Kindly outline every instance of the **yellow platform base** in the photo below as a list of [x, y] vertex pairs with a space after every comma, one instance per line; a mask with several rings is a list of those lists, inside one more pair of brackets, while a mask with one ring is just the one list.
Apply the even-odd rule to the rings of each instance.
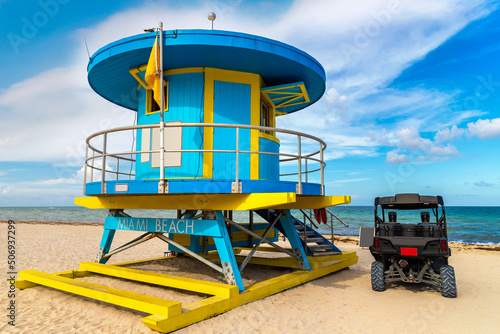
[[251, 193], [249, 194], [164, 194], [160, 195], [156, 194], [152, 195], [111, 195], [79, 197], [75, 198], [75, 204], [81, 206], [91, 209], [155, 209], [210, 210], [253, 210], [273, 208], [274, 209], [316, 209], [350, 203], [352, 197], [348, 196], [323, 196], [297, 195], [294, 193]]
[[[167, 333], [187, 326], [257, 300], [321, 277], [358, 263], [358, 258], [355, 252], [343, 252], [343, 254], [317, 257], [308, 257], [312, 270], [308, 271], [300, 270], [251, 285], [240, 293], [237, 286], [148, 272], [123, 267], [132, 264], [142, 263], [150, 260], [123, 263], [114, 265], [110, 265], [88, 262], [80, 263], [80, 269], [51, 274], [31, 270], [21, 271], [16, 286], [21, 289], [42, 285], [131, 309], [151, 314], [142, 320], [149, 328], [160, 332]], [[212, 297], [185, 305], [178, 302], [153, 297], [77, 280], [76, 278], [94, 275], [96, 274], [122, 278], [139, 282], [211, 295]], [[270, 265], [293, 268], [295, 264], [283, 258], [276, 259], [270, 258], [255, 258], [256, 264]]]

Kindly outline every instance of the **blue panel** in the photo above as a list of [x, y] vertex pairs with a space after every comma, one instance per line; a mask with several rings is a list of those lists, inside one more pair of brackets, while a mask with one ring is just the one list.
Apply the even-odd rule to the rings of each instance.
[[[268, 86], [287, 84], [292, 82], [303, 81], [307, 89], [311, 102], [286, 108], [282, 111], [289, 113], [299, 110], [315, 102], [323, 95], [325, 88], [325, 72], [319, 62], [306, 53], [294, 47], [281, 42], [258, 36], [227, 31], [207, 30], [178, 30], [164, 32], [164, 70], [191, 67], [209, 67], [260, 74]], [[155, 38], [155, 33], [147, 33], [129, 37], [116, 41], [105, 46], [96, 52], [89, 61], [88, 70], [88, 79], [91, 86], [97, 93], [112, 102], [129, 109], [138, 110], [137, 82], [129, 73], [130, 68], [137, 67], [147, 63]]]
[[106, 217], [104, 228], [106, 230], [123, 230], [138, 231], [158, 233], [165, 233], [182, 234], [203, 236], [222, 237], [223, 235], [217, 220], [203, 220], [181, 219], [146, 218], [120, 217]]
[[[260, 154], [259, 159], [259, 179], [262, 180], [279, 181], [279, 155], [272, 155]], [[262, 152], [279, 153], [279, 144], [276, 142], [262, 137], [259, 139], [259, 143], [260, 151]]]
[[[169, 82], [168, 110], [164, 114], [164, 118], [165, 122], [176, 121], [181, 121], [184, 123], [202, 123], [204, 118], [203, 106], [204, 73], [187, 73], [167, 76], [165, 80]], [[201, 152], [184, 152], [182, 155], [182, 167], [165, 167], [165, 178], [178, 178], [201, 177], [203, 172]], [[203, 128], [191, 127], [183, 127], [182, 148], [187, 150], [192, 149], [203, 149]], [[153, 124], [160, 122], [160, 113], [145, 115], [146, 97], [145, 89], [141, 88], [139, 94], [139, 102], [138, 125]], [[139, 154], [136, 158], [136, 179], [159, 179], [159, 168], [151, 168], [151, 161], [143, 163], [140, 162]], [[140, 129], [137, 133], [137, 150], [141, 149], [142, 135]]]
[[[214, 123], [239, 124], [250, 124], [250, 120], [251, 86], [247, 84], [242, 84], [218, 81], [214, 81]], [[235, 179], [236, 162], [235, 153], [213, 153], [213, 179]], [[214, 128], [213, 150], [236, 150], [236, 130], [233, 128]], [[250, 179], [250, 154], [239, 153], [239, 179]], [[239, 150], [250, 151], [250, 130], [246, 129], [239, 129]]]

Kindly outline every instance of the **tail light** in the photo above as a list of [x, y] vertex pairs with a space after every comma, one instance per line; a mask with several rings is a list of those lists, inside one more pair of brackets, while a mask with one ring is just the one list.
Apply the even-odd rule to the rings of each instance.
[[379, 238], [374, 238], [374, 247], [375, 249], [379, 249], [380, 247]]
[[447, 244], [446, 240], [441, 240], [441, 249], [443, 253], [446, 253], [447, 251]]

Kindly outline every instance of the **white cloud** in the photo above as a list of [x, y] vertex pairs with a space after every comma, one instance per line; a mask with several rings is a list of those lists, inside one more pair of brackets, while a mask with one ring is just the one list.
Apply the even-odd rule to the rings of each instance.
[[408, 163], [410, 160], [408, 155], [403, 154], [399, 154], [397, 150], [394, 150], [387, 152], [386, 158], [386, 162], [390, 164], [395, 164]]
[[480, 119], [475, 122], [468, 123], [467, 125], [469, 133], [473, 136], [477, 137], [481, 139], [488, 139], [493, 138], [500, 137], [500, 118], [496, 118], [494, 119]]
[[450, 128], [446, 128], [438, 131], [436, 135], [435, 136], [435, 140], [439, 142], [443, 142], [452, 140], [465, 134], [465, 130], [457, 127], [458, 126], [454, 125]]
[[0, 135], [0, 159], [11, 161], [61, 161], [71, 165], [82, 165], [85, 152], [85, 139], [92, 133], [114, 126], [131, 125], [133, 121], [133, 113], [124, 109], [115, 107], [91, 91], [86, 81], [84, 68], [67, 67], [69, 68], [55, 68], [41, 73], [33, 77], [13, 85], [4, 91], [0, 96], [0, 111], [2, 111], [2, 128], [4, 129]]
[[344, 121], [348, 121], [348, 111], [347, 98], [345, 95], [341, 95], [335, 88], [331, 88], [325, 93], [324, 98], [326, 103], [337, 116], [340, 119]]
[[[407, 163], [412, 161], [419, 162], [427, 162], [447, 160], [452, 157], [456, 157], [460, 155], [455, 146], [450, 144], [444, 145], [440, 142], [436, 140], [433, 141], [427, 138], [423, 138], [416, 128], [403, 128], [391, 134], [387, 133], [379, 139], [386, 146], [398, 148], [390, 151], [386, 154], [386, 163], [395, 164]], [[386, 139], [390, 137], [390, 140]]]
[[395, 135], [398, 139], [396, 144], [399, 148], [406, 149], [414, 153], [421, 152], [425, 154], [436, 156], [442, 155], [451, 156], [457, 155], [458, 153], [453, 145], [449, 144], [445, 146], [439, 143], [426, 138], [421, 137], [417, 129], [415, 128], [405, 128], [396, 132]]

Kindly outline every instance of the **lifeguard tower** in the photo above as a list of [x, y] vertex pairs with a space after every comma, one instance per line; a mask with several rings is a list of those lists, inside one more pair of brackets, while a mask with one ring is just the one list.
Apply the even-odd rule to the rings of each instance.
[[[312, 135], [276, 127], [276, 119], [310, 106], [322, 97], [325, 89], [325, 72], [321, 65], [310, 55], [292, 46], [266, 38], [237, 32], [210, 30], [174, 30], [160, 32], [163, 64], [163, 112], [145, 78], [146, 67], [157, 33], [151, 32], [122, 39], [103, 47], [92, 56], [88, 65], [88, 80], [94, 91], [112, 103], [136, 112], [136, 124], [99, 132], [88, 137], [85, 165], [84, 197], [76, 198], [74, 203], [88, 208], [109, 210], [96, 263], [82, 263], [79, 271], [72, 271], [73, 278], [67, 273], [49, 274], [27, 271], [21, 273], [21, 287], [41, 284], [149, 313], [144, 322], [152, 329], [168, 332], [252, 301], [322, 276], [357, 263], [355, 252], [342, 252], [314, 229], [292, 216], [291, 210], [321, 209], [350, 202], [350, 196], [326, 196], [324, 181], [324, 151], [327, 144]], [[153, 238], [158, 238], [169, 244], [169, 251], [190, 255], [223, 274], [226, 283], [218, 284], [157, 274], [151, 275], [121, 266], [105, 264], [111, 256]], [[109, 288], [106, 295], [93, 284], [77, 282], [74, 278], [96, 273], [214, 295], [195, 305], [182, 306], [174, 301], [158, 301]], [[245, 287], [240, 274], [248, 263], [297, 268], [296, 272], [253, 286]], [[173, 218], [139, 218], [128, 215], [127, 209], [175, 209]], [[140, 237], [112, 250], [113, 235], [118, 231], [144, 231]], [[284, 252], [288, 258], [256, 258], [255, 253], [264, 249]], [[277, 245], [278, 230], [289, 240], [290, 248]], [[235, 209], [246, 221], [236, 221]], [[254, 223], [254, 214], [262, 218]], [[248, 255], [238, 255], [244, 248]]]

